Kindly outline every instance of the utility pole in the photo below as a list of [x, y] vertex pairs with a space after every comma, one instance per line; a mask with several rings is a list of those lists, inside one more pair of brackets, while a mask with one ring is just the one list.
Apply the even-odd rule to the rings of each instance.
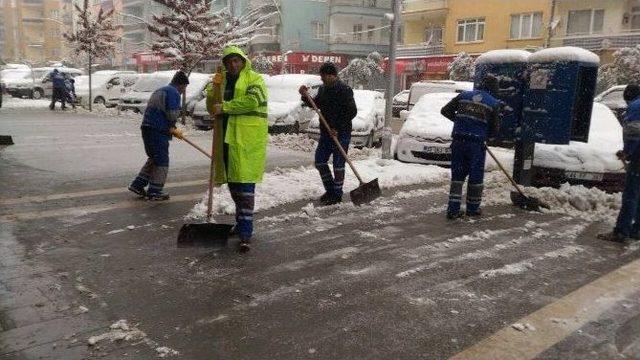
[[551, 39], [553, 35], [553, 24], [554, 20], [557, 1], [558, 0], [552, 0], [551, 3], [550, 16], [548, 26], [548, 30], [546, 42], [545, 46], [546, 48], [551, 47]]
[[385, 124], [383, 129], [382, 144], [382, 157], [385, 159], [391, 159], [395, 156], [391, 152], [392, 133], [391, 130], [393, 97], [395, 93], [396, 61], [396, 57], [397, 37], [400, 18], [400, 0], [392, 0], [392, 4], [393, 14], [387, 14], [387, 18], [391, 20], [391, 26], [389, 46], [388, 69], [388, 75], [389, 77], [386, 92], [386, 107]]

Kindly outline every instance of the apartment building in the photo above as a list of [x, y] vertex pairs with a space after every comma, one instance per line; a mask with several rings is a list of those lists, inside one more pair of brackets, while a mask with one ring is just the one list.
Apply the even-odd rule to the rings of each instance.
[[552, 36], [550, 40], [550, 46], [577, 46], [593, 51], [601, 56], [601, 62], [611, 62], [612, 55], [618, 48], [634, 46], [640, 44], [640, 0], [555, 0], [554, 17], [552, 24]]
[[365, 56], [374, 51], [384, 54], [388, 53], [389, 33], [389, 22], [384, 15], [391, 12], [391, 0], [331, 0], [329, 11], [329, 28], [330, 36], [328, 40], [330, 52], [341, 53], [354, 56]]
[[64, 24], [61, 20], [62, 11], [62, 3], [58, 0], [2, 0], [0, 4], [0, 18], [2, 25], [0, 32], [2, 44], [0, 48], [0, 56], [7, 61], [18, 62], [27, 61], [37, 65], [43, 65], [50, 61], [59, 61], [64, 55], [64, 43], [62, 36], [64, 29]]
[[405, 0], [405, 6], [402, 14], [404, 25], [404, 44], [398, 50], [398, 70], [401, 75], [401, 83], [405, 86], [423, 78], [439, 79], [447, 77], [447, 68], [457, 53], [466, 52], [475, 55], [494, 49], [526, 49], [531, 51], [544, 47], [547, 41], [553, 1], [549, 0], [522, 0], [516, 1], [494, 0]]

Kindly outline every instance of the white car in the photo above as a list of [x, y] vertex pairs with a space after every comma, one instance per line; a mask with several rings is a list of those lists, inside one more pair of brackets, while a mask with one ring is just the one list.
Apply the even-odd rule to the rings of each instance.
[[2, 78], [3, 86], [6, 92], [13, 97], [32, 97], [33, 93], [32, 92], [35, 81], [33, 72], [28, 68], [13, 68], [9, 69], [0, 70], [0, 77]]
[[442, 107], [459, 94], [454, 92], [432, 93], [423, 95], [409, 113], [399, 133], [397, 144], [397, 160], [407, 162], [449, 166], [451, 158], [451, 152], [450, 148], [453, 123], [440, 113]]
[[212, 79], [212, 75], [201, 73], [191, 73], [189, 77], [189, 84], [186, 90], [186, 111], [189, 116], [194, 112], [197, 103], [206, 98], [205, 87], [210, 83]]
[[[143, 113], [145, 110], [149, 99], [154, 91], [170, 83], [176, 72], [174, 69], [167, 71], [160, 71], [149, 74], [140, 74], [138, 80], [133, 87], [131, 91], [122, 96], [121, 100], [118, 106], [121, 110], [131, 110]], [[191, 83], [187, 86], [186, 101], [187, 106], [196, 99], [202, 96], [202, 90], [211, 77], [210, 75], [195, 73], [191, 73], [189, 79]]]
[[[108, 107], [115, 107], [119, 102], [121, 97], [135, 84], [138, 79], [138, 74], [132, 71], [99, 71], [91, 75], [91, 85], [92, 89], [91, 93], [92, 99], [92, 103], [102, 104]], [[84, 106], [88, 104], [89, 100], [89, 75], [83, 75], [75, 78], [76, 102]]]
[[265, 81], [268, 92], [268, 115], [269, 131], [273, 133], [290, 132], [297, 133], [306, 129], [314, 114], [313, 110], [308, 107], [304, 106], [298, 91], [301, 85], [306, 85], [309, 89], [310, 96], [315, 96], [322, 82], [318, 75], [295, 74], [284, 74], [268, 77]]
[[533, 185], [538, 186], [548, 186], [557, 187], [564, 183], [579, 184], [589, 187], [596, 187], [605, 191], [615, 192], [622, 191], [624, 187], [625, 175], [623, 164], [615, 155], [617, 151], [623, 149], [622, 129], [613, 111], [602, 103], [594, 102], [589, 133], [588, 143], [573, 141], [568, 145], [535, 144], [533, 167]]
[[408, 113], [416, 104], [423, 95], [433, 93], [460, 93], [469, 90], [473, 90], [474, 83], [470, 82], [443, 80], [427, 80], [418, 82], [412, 84], [409, 90], [409, 95], [407, 103], [406, 110], [401, 110], [399, 114], [402, 121], [406, 120]]
[[[357, 115], [352, 121], [351, 145], [358, 148], [367, 147], [372, 147], [380, 144], [384, 125], [385, 109], [385, 101], [384, 96], [381, 92], [366, 90], [354, 90], [354, 98], [357, 108]], [[310, 138], [318, 140], [320, 136], [320, 125], [318, 116], [314, 115], [306, 132], [307, 132]]]

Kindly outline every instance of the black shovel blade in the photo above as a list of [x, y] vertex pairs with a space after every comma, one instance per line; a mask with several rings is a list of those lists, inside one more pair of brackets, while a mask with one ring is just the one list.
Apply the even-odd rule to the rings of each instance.
[[0, 135], [0, 145], [14, 145], [14, 143], [12, 137], [7, 135]]
[[208, 223], [202, 223], [200, 224], [187, 224], [183, 225], [179, 232], [177, 241], [178, 247], [201, 246], [207, 247], [208, 246], [226, 246], [233, 225], [228, 224]]
[[536, 198], [523, 195], [516, 191], [512, 191], [510, 194], [510, 197], [513, 204], [525, 210], [541, 212], [541, 208], [549, 209], [549, 206], [545, 203]]
[[350, 192], [350, 197], [353, 204], [357, 206], [370, 202], [376, 199], [381, 196], [381, 191], [378, 183], [378, 179], [375, 179], [367, 183], [363, 183], [358, 187]]

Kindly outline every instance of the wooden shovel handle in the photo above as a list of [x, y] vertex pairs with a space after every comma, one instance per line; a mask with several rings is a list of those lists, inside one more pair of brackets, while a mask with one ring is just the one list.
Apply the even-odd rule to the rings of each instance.
[[198, 145], [193, 142], [187, 138], [183, 136], [182, 139], [184, 141], [189, 144], [196, 149], [202, 153], [206, 156], [211, 159], [211, 155]]
[[333, 135], [330, 127], [328, 123], [318, 108], [313, 99], [309, 94], [309, 93], [305, 91], [304, 95], [307, 99], [315, 111], [318, 115], [321, 123], [326, 128], [328, 133], [335, 143], [337, 147], [347, 162], [359, 181], [361, 185], [365, 183], [364, 182], [342, 146], [336, 136]]
[[521, 196], [525, 198], [527, 198], [527, 197], [523, 192], [519, 186], [509, 174], [493, 153], [486, 144], [487, 143], [483, 143], [485, 149], [496, 163], [501, 170], [505, 175]]

